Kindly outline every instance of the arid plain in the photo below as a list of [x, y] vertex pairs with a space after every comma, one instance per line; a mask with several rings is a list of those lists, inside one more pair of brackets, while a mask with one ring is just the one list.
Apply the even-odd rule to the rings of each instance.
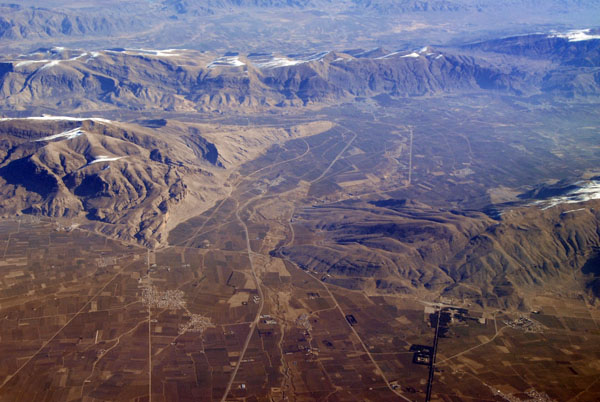
[[[582, 121], [570, 130], [581, 137], [553, 136], [562, 119], [542, 109], [525, 113], [507, 103], [493, 105], [498, 121], [484, 108], [474, 108], [457, 99], [458, 113], [436, 111], [436, 98], [399, 107], [364, 104], [325, 109], [312, 119], [331, 128], [315, 135], [303, 135], [275, 145], [235, 169], [226, 180], [230, 192], [207, 211], [173, 228], [165, 244], [153, 249], [98, 236], [74, 220], [26, 215], [2, 221], [2, 289], [0, 306], [3, 322], [0, 343], [3, 358], [1, 400], [388, 400], [425, 400], [429, 367], [416, 361], [415, 345], [433, 345], [438, 317], [442, 317], [432, 391], [434, 400], [529, 400], [596, 400], [600, 392], [598, 357], [600, 313], [591, 294], [581, 293], [587, 277], [579, 265], [593, 248], [580, 221], [597, 215], [595, 200], [576, 206], [563, 204], [547, 209], [525, 202], [511, 207], [500, 222], [477, 210], [509, 203], [536, 173], [540, 179], [550, 170], [564, 181], [583, 174], [593, 177], [597, 154], [592, 138], [586, 155], [581, 155], [581, 144], [598, 121]], [[513, 239], [531, 256], [537, 244], [527, 245], [512, 234], [506, 241], [496, 231], [535, 232], [547, 224], [564, 226], [582, 243], [557, 258], [573, 268], [536, 272], [545, 285], [524, 279], [515, 272], [505, 272], [499, 284], [497, 270], [492, 279], [464, 274], [456, 280], [451, 272], [465, 267], [456, 261], [477, 257], [492, 260]], [[281, 129], [307, 122], [308, 116], [297, 115], [286, 118], [246, 120], [247, 129]], [[561, 156], [534, 151], [549, 140], [558, 145]], [[480, 236], [487, 236], [501, 246], [475, 247]], [[504, 152], [521, 146], [533, 151]], [[537, 168], [523, 171], [525, 162]]]

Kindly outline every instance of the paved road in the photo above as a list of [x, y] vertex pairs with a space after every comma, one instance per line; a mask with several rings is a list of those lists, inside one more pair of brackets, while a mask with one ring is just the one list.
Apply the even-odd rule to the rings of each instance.
[[[254, 253], [251, 248], [248, 229], [246, 223], [240, 218], [239, 213], [240, 208], [237, 208], [235, 215], [238, 220], [243, 227], [246, 239], [249, 262], [250, 262], [251, 272], [260, 298], [259, 307], [255, 318], [250, 326], [250, 330], [240, 354], [238, 361], [231, 376], [222, 398], [221, 397], [221, 402], [225, 401], [229, 393], [250, 342], [260, 318], [264, 305], [264, 295], [254, 267], [252, 254]], [[254, 197], [243, 206], [245, 206], [253, 200], [261, 197]]]
[[430, 365], [428, 381], [426, 393], [426, 402], [430, 401], [435, 370], [435, 363], [439, 336], [439, 332], [441, 312], [441, 307], [438, 311], [436, 328], [434, 338], [433, 344], [433, 348]]

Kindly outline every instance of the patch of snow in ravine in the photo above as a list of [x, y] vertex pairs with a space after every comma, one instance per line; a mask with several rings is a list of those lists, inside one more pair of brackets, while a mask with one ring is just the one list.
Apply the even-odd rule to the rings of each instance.
[[61, 60], [53, 60], [41, 67], [40, 70], [42, 70], [56, 66], [60, 64]]
[[57, 139], [64, 139], [68, 140], [73, 139], [82, 135], [86, 133], [80, 129], [82, 128], [77, 128], [75, 129], [74, 129], [57, 134], [51, 135], [34, 141], [37, 141], [35, 142], [45, 141], [49, 141]]
[[401, 52], [391, 52], [393, 53], [386, 54], [386, 55], [374, 58], [376, 60], [386, 59], [390, 57], [394, 56], [400, 53]]
[[148, 55], [160, 57], [168, 57], [181, 56], [177, 52], [183, 49], [166, 49], [162, 50], [148, 49], [125, 49], [125, 53], [129, 54], [144, 55]]
[[49, 60], [25, 60], [27, 61], [22, 61], [17, 63], [15, 66], [16, 67], [21, 67], [26, 66], [31, 64], [40, 63], [47, 63], [51, 61]]
[[90, 162], [89, 161], [89, 165], [102, 162], [107, 162], [114, 161], [124, 158], [122, 157], [109, 157], [104, 155], [100, 155], [94, 160]]
[[305, 58], [304, 58], [301, 60], [305, 62], [318, 61], [322, 59], [331, 52], [329, 51], [325, 51], [323, 52], [317, 53], [310, 55]]

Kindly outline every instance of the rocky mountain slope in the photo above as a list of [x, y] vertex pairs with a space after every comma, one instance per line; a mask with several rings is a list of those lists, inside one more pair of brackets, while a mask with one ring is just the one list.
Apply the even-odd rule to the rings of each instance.
[[535, 295], [544, 293], [570, 297], [585, 297], [581, 290], [586, 289], [590, 300], [599, 297], [598, 286], [600, 272], [597, 262], [597, 255], [600, 245], [600, 218], [598, 201], [590, 201], [584, 204], [563, 204], [544, 210], [535, 207], [518, 209], [505, 214], [501, 223], [491, 226], [480, 234], [471, 238], [468, 245], [441, 266], [454, 283], [443, 290], [443, 294], [458, 298], [467, 298], [494, 307], [531, 307], [529, 302]]
[[447, 55], [427, 49], [420, 52], [389, 53], [373, 58], [361, 58], [342, 53], [323, 53], [296, 57], [276, 56], [211, 56], [192, 51], [108, 51], [87, 53], [55, 49], [33, 55], [29, 60], [16, 60], [2, 65], [1, 89], [3, 110], [43, 107], [50, 109], [66, 108], [76, 111], [121, 108], [136, 110], [156, 109], [182, 111], [226, 109], [231, 108], [258, 109], [279, 106], [337, 102], [357, 96], [371, 96], [384, 93], [400, 96], [424, 95], [455, 90], [472, 90], [480, 88], [479, 83], [484, 81], [486, 86], [510, 89], [522, 86], [492, 66], [479, 64], [474, 59], [452, 55]]
[[464, 46], [462, 48], [488, 57], [492, 54], [499, 54], [527, 60], [521, 63], [545, 61], [551, 61], [556, 67], [547, 69], [542, 73], [543, 77], [539, 83], [539, 87], [543, 93], [569, 97], [584, 96], [595, 96], [599, 95], [600, 71], [600, 29], [580, 29], [561, 33], [525, 35], [481, 42]]
[[565, 66], [586, 67], [600, 67], [600, 49], [598, 45], [600, 38], [600, 29], [580, 29], [568, 31], [563, 33], [537, 34], [523, 35], [481, 42], [462, 46], [463, 49], [467, 49], [504, 54], [515, 56], [520, 56], [532, 59], [551, 60]]
[[170, 228], [209, 206], [228, 193], [225, 181], [230, 169], [255, 156], [271, 144], [298, 136], [314, 134], [326, 129], [331, 125], [315, 123], [292, 127], [288, 131], [275, 128], [258, 128], [249, 133], [239, 128], [174, 122], [151, 128], [101, 119], [49, 117], [27, 119], [1, 119], [0, 124], [0, 215], [7, 216], [24, 213], [62, 218], [85, 225], [94, 230], [123, 239], [154, 246], [166, 240], [166, 234]]
[[306, 210], [298, 215], [295, 244], [278, 250], [276, 254], [292, 260], [302, 268], [334, 277], [325, 280], [350, 288], [368, 288], [399, 293], [414, 293], [424, 286], [430, 288], [451, 281], [439, 266], [447, 257], [464, 249], [471, 239], [494, 222], [481, 213], [468, 214], [431, 208], [423, 204], [402, 200], [386, 200], [382, 202], [367, 203], [350, 201]]
[[2, 133], [2, 165], [0, 172], [3, 181], [1, 210], [4, 216], [22, 212], [57, 217], [75, 218], [82, 215], [91, 221], [102, 222], [106, 233], [130, 239], [136, 238], [141, 241], [151, 238], [160, 240], [160, 235], [173, 207], [183, 200], [191, 189], [183, 181], [184, 176], [201, 178], [205, 186], [209, 186], [212, 180], [201, 167], [203, 161], [195, 159], [194, 150], [138, 127], [134, 127], [102, 120], [45, 119], [41, 120], [8, 120], [0, 122]]
[[538, 207], [524, 207], [507, 212], [500, 223], [479, 215], [432, 209], [420, 204], [389, 201], [370, 206], [358, 203], [346, 203], [308, 210], [298, 216], [296, 244], [278, 249], [275, 254], [293, 261], [304, 269], [317, 273], [325, 281], [353, 289], [416, 295], [433, 292], [451, 299], [470, 302], [493, 308], [528, 309], [532, 307], [530, 303], [535, 296], [545, 294], [563, 297], [586, 298], [591, 301], [598, 297], [600, 271], [598, 267], [598, 251], [600, 247], [600, 215], [598, 211], [599, 201], [591, 201], [578, 205], [562, 204], [545, 210]]

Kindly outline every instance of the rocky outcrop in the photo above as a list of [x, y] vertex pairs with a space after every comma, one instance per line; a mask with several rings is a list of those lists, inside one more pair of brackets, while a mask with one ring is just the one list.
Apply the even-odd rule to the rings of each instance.
[[[65, 218], [83, 217], [101, 227], [103, 232], [127, 239], [137, 238], [142, 243], [153, 244], [161, 239], [164, 224], [170, 210], [185, 198], [188, 190], [183, 177], [199, 173], [204, 162], [200, 159], [184, 168], [181, 159], [189, 162], [195, 158], [194, 151], [182, 152], [178, 158], [173, 155], [169, 138], [160, 138], [140, 127], [88, 120], [74, 121], [62, 121], [58, 119], [48, 123], [23, 120], [12, 120], [1, 122], [0, 127], [3, 137], [9, 141], [0, 172], [3, 190], [0, 206], [3, 215], [25, 213]], [[150, 157], [152, 147], [164, 156], [159, 159]]]

